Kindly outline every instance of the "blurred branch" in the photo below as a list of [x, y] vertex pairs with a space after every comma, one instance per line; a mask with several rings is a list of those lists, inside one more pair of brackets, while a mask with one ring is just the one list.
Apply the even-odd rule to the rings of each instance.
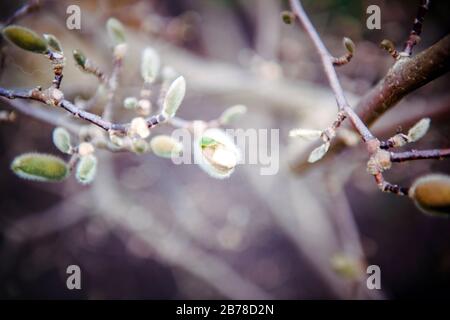
[[[94, 183], [94, 194], [99, 198], [96, 204], [100, 215], [108, 221], [122, 228], [154, 250], [164, 261], [184, 269], [208, 283], [219, 292], [227, 297], [234, 299], [271, 299], [270, 295], [253, 283], [240, 275], [224, 261], [215, 255], [207, 252], [194, 245], [190, 237], [179, 230], [172, 232], [164, 225], [150, 209], [141, 207], [134, 201], [127, 198], [123, 193], [116, 189], [117, 184], [112, 167], [111, 155], [108, 153], [103, 157], [100, 175]], [[139, 217], [145, 217], [141, 224]], [[127, 214], [132, 210], [133, 214]]]
[[63, 114], [57, 113], [52, 110], [45, 109], [38, 106], [34, 103], [26, 102], [18, 100], [11, 100], [0, 96], [0, 100], [21, 113], [36, 119], [47, 123], [56, 126], [62, 126], [70, 131], [76, 135], [79, 131], [80, 124], [79, 126], [73, 122], [68, 120]]
[[26, 3], [20, 8], [11, 16], [5, 21], [4, 25], [6, 26], [11, 24], [30, 13], [38, 9], [40, 5], [40, 0], [31, 0]]

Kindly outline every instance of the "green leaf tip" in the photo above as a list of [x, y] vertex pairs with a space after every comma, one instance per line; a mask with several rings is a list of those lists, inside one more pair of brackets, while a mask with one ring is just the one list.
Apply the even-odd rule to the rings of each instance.
[[48, 52], [48, 45], [46, 41], [35, 32], [27, 28], [15, 25], [11, 25], [3, 29], [2, 32], [3, 35], [6, 39], [20, 48], [34, 53], [44, 54]]
[[56, 182], [64, 180], [69, 174], [69, 169], [67, 163], [60, 158], [49, 154], [33, 153], [26, 153], [15, 158], [12, 163], [11, 166], [12, 171], [21, 178], [37, 181], [50, 182]]

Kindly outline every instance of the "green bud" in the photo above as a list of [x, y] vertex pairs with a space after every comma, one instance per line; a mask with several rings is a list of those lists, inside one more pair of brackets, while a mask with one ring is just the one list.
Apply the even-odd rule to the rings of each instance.
[[128, 97], [124, 99], [123, 105], [125, 109], [136, 109], [138, 106], [138, 102], [137, 98], [133, 97]]
[[418, 178], [413, 184], [409, 192], [409, 197], [413, 199], [417, 207], [425, 213], [431, 215], [446, 217], [450, 217], [450, 176], [442, 174], [430, 174]]
[[181, 103], [185, 96], [186, 84], [184, 77], [180, 76], [172, 83], [168, 90], [164, 100], [163, 107], [163, 113], [170, 117], [173, 117], [177, 111]]
[[70, 134], [69, 133], [66, 129], [61, 127], [58, 127], [53, 130], [52, 137], [52, 139], [54, 144], [62, 153], [71, 154], [72, 147], [71, 142]]
[[47, 42], [43, 39], [37, 34], [33, 31], [27, 28], [26, 28], [20, 26], [12, 25], [3, 29], [2, 32], [3, 36], [9, 41], [22, 49], [35, 53], [44, 54], [48, 52]]
[[77, 65], [78, 65], [82, 68], [84, 68], [87, 60], [84, 54], [79, 50], [75, 49], [74, 51], [73, 49], [73, 56]]
[[125, 42], [125, 31], [123, 26], [121, 22], [118, 20], [114, 18], [109, 18], [106, 24], [107, 31], [110, 38], [114, 44], [115, 45], [121, 44]]
[[43, 36], [49, 46], [53, 49], [59, 52], [63, 52], [62, 47], [60, 42], [54, 35], [50, 34], [43, 34]]
[[384, 50], [391, 51], [395, 50], [395, 46], [393, 42], [387, 39], [385, 39], [381, 41], [380, 46], [380, 47], [384, 49]]
[[227, 109], [221, 114], [220, 118], [220, 122], [223, 124], [228, 124], [230, 123], [241, 116], [241, 115], [245, 114], [247, 110], [246, 106], [242, 105], [236, 105]]
[[69, 175], [69, 169], [67, 163], [58, 157], [52, 155], [35, 153], [27, 153], [15, 158], [11, 165], [12, 171], [17, 175], [22, 178], [36, 181], [55, 182], [64, 180]]
[[358, 260], [347, 256], [343, 254], [336, 254], [332, 256], [330, 263], [333, 270], [340, 276], [344, 278], [351, 279], [355, 279], [362, 273], [361, 264]]
[[79, 161], [76, 168], [76, 172], [75, 175], [77, 180], [82, 184], [89, 184], [94, 180], [96, 173], [97, 163], [97, 159], [94, 155], [90, 154], [89, 155], [83, 156]]
[[281, 14], [282, 19], [285, 24], [292, 24], [295, 19], [295, 14], [293, 12], [289, 11], [283, 11]]
[[132, 146], [132, 151], [137, 154], [142, 154], [147, 152], [149, 148], [149, 144], [143, 139], [137, 139], [133, 141]]
[[349, 53], [353, 54], [355, 51], [355, 45], [353, 41], [349, 38], [348, 37], [344, 37], [343, 40], [343, 45]]
[[154, 137], [153, 137], [150, 143], [150, 146], [153, 152], [158, 156], [166, 158], [170, 158], [173, 156], [177, 156], [181, 154], [182, 150], [182, 144], [171, 136], [163, 135], [159, 135]]
[[149, 83], [153, 83], [155, 80], [158, 74], [160, 66], [160, 58], [157, 52], [152, 48], [149, 47], [145, 49], [144, 50], [142, 54], [141, 65], [141, 75], [145, 82]]

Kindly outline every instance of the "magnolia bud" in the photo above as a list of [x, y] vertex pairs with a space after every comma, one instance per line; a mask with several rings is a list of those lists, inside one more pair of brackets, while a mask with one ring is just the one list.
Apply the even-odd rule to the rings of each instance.
[[53, 155], [34, 153], [27, 153], [15, 158], [11, 165], [12, 171], [17, 175], [22, 178], [36, 181], [55, 182], [64, 180], [69, 175], [69, 168], [65, 161]]
[[146, 153], [148, 150], [148, 144], [145, 140], [141, 139], [137, 139], [133, 141], [131, 147], [133, 152], [140, 154]]
[[33, 31], [27, 28], [22, 27], [14, 25], [3, 28], [2, 33], [5, 38], [20, 48], [34, 53], [46, 54], [48, 51], [48, 46], [46, 41]]
[[155, 155], [166, 158], [170, 158], [173, 156], [177, 156], [181, 154], [183, 148], [182, 144], [171, 136], [163, 135], [160, 135], [153, 137], [150, 143], [150, 147]]
[[282, 19], [285, 24], [292, 24], [295, 19], [295, 14], [293, 12], [289, 11], [285, 10], [287, 11], [283, 11], [281, 14]]
[[246, 113], [247, 109], [246, 106], [242, 105], [236, 105], [226, 109], [221, 115], [219, 119], [220, 123], [224, 124], [228, 124], [230, 123], [242, 115]]
[[150, 131], [148, 127], [148, 125], [145, 119], [141, 117], [137, 117], [132, 120], [130, 124], [130, 127], [128, 131], [128, 135], [131, 137], [137, 136], [144, 139], [148, 137], [150, 135]]
[[125, 56], [128, 50], [128, 47], [126, 43], [122, 43], [117, 45], [114, 47], [114, 55], [115, 59], [122, 60]]
[[138, 114], [144, 116], [148, 116], [151, 112], [152, 105], [151, 104], [150, 100], [146, 99], [140, 99], [138, 102], [137, 108]]
[[303, 129], [299, 128], [300, 129], [294, 129], [289, 132], [289, 136], [292, 137], [300, 137], [309, 140], [315, 140], [320, 138], [322, 134], [322, 131], [318, 130], [307, 129]]
[[336, 254], [332, 256], [332, 257], [330, 262], [333, 270], [339, 275], [344, 278], [350, 279], [354, 279], [361, 275], [362, 269], [361, 263], [357, 259], [347, 256], [343, 254]]
[[309, 163], [313, 163], [321, 159], [327, 152], [330, 146], [330, 142], [325, 142], [325, 143], [313, 150], [310, 154], [308, 160]]
[[61, 52], [63, 51], [62, 48], [61, 44], [57, 38], [54, 35], [50, 34], [43, 34], [43, 36], [47, 43], [49, 47], [56, 51]]
[[75, 175], [77, 180], [82, 184], [90, 184], [94, 179], [96, 174], [97, 162], [97, 158], [93, 155], [86, 155], [88, 156], [83, 156], [79, 161], [76, 168], [76, 172]]
[[141, 67], [141, 75], [145, 82], [149, 83], [153, 83], [155, 80], [158, 74], [160, 66], [160, 59], [158, 53], [152, 48], [149, 47], [145, 49], [144, 50], [142, 54]]
[[82, 68], [84, 69], [86, 64], [87, 59], [86, 58], [84, 54], [79, 50], [75, 49], [74, 51], [73, 49], [73, 56], [77, 64], [78, 65]]
[[169, 117], [173, 117], [177, 111], [185, 95], [186, 83], [184, 77], [180, 76], [172, 83], [168, 90], [164, 99], [163, 106], [163, 113]]
[[133, 97], [128, 97], [124, 99], [123, 105], [125, 109], [136, 109], [138, 105], [138, 101], [137, 98]]
[[388, 52], [395, 50], [395, 46], [393, 42], [387, 39], [385, 39], [381, 41], [380, 46], [382, 48], [385, 50], [390, 51]]
[[428, 118], [423, 118], [418, 122], [411, 128], [409, 130], [407, 135], [409, 139], [410, 142], [414, 142], [417, 141], [423, 137], [427, 132], [429, 128], [430, 124], [430, 119]]
[[70, 135], [68, 131], [64, 128], [60, 127], [58, 127], [53, 130], [52, 137], [52, 139], [54, 144], [58, 149], [60, 151], [63, 153], [70, 154], [72, 153], [72, 148]]
[[221, 179], [229, 177], [234, 170], [240, 159], [240, 152], [239, 150], [232, 140], [223, 130], [215, 128], [205, 130], [200, 138], [195, 141], [194, 152], [195, 162], [206, 172], [212, 177]]
[[348, 37], [344, 37], [343, 40], [343, 45], [348, 52], [352, 54], [355, 52], [355, 45], [353, 41], [349, 38]]
[[413, 199], [417, 207], [427, 214], [433, 215], [446, 216], [450, 216], [450, 176], [442, 174], [430, 174], [419, 178], [414, 182], [409, 191], [409, 197]]
[[79, 144], [78, 149], [78, 154], [83, 157], [84, 156], [90, 155], [90, 154], [94, 153], [95, 149], [93, 145], [91, 143], [87, 142], [83, 142]]
[[112, 41], [114, 45], [118, 45], [124, 43], [125, 41], [125, 31], [123, 26], [121, 22], [118, 20], [114, 18], [109, 18], [106, 24], [108, 35]]

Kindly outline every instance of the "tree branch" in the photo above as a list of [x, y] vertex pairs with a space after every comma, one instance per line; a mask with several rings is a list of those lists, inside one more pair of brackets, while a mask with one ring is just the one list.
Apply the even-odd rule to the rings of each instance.
[[[304, 10], [300, 2], [296, 0], [290, 0], [290, 4], [294, 14], [298, 17], [300, 22], [313, 42], [321, 58], [324, 69], [330, 85], [335, 95], [339, 110], [339, 111], [344, 112], [347, 117], [349, 117], [352, 124], [362, 137], [364, 141], [368, 141], [374, 138], [373, 136], [367, 127], [354, 112], [349, 105], [344, 95], [343, 90], [336, 73], [333, 63], [335, 59], [328, 51]], [[339, 115], [340, 120], [335, 123], [336, 128], [346, 118], [341, 115]]]
[[[405, 57], [396, 62], [386, 75], [374, 88], [361, 98], [355, 108], [356, 113], [369, 127], [387, 111], [398, 103], [403, 97], [446, 73], [450, 70], [450, 35], [447, 35], [439, 41], [419, 54], [411, 58]], [[292, 161], [291, 167], [294, 172], [300, 173], [309, 166], [307, 159], [313, 147], [309, 147]], [[322, 161], [330, 158], [344, 149], [346, 146], [343, 141], [339, 140], [332, 145]]]
[[[10, 99], [15, 99], [15, 98], [35, 100], [48, 105], [52, 105], [60, 107], [67, 111], [73, 115], [89, 122], [107, 131], [113, 130], [118, 133], [126, 134], [131, 123], [125, 123], [119, 124], [108, 121], [97, 115], [79, 108], [69, 101], [63, 99], [59, 101], [55, 101], [48, 93], [47, 91], [42, 91], [38, 88], [29, 90], [21, 89], [17, 90], [5, 89], [0, 87], [0, 96]], [[159, 114], [146, 118], [147, 126], [151, 128], [167, 120], [166, 116], [162, 114]]]

